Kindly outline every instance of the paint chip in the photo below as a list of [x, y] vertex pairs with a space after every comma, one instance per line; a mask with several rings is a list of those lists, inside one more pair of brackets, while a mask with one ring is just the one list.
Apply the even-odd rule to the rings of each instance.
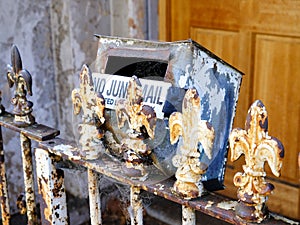
[[219, 203], [218, 202], [217, 207], [218, 207], [222, 209], [229, 210], [234, 210], [237, 203], [237, 201], [224, 201]]

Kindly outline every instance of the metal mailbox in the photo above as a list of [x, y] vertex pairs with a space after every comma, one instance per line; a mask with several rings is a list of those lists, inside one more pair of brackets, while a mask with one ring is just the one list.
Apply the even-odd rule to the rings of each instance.
[[[140, 107], [149, 106], [153, 109], [156, 116], [153, 137], [148, 132], [142, 141], [151, 151], [143, 160], [147, 176], [142, 176], [142, 180], [147, 183], [154, 183], [172, 176], [176, 173], [176, 168], [172, 162], [175, 155], [179, 152], [184, 140], [183, 136], [197, 135], [195, 133], [181, 134], [176, 143], [171, 143], [170, 136], [169, 117], [175, 112], [182, 113], [185, 94], [188, 89], [195, 89], [199, 98], [199, 107], [198, 114], [184, 115], [187, 121], [205, 121], [214, 129], [214, 137], [212, 143], [211, 155], [208, 155], [204, 148], [205, 143], [196, 143], [197, 160], [205, 172], [201, 179], [206, 189], [212, 191], [222, 189], [227, 155], [228, 139], [232, 126], [243, 73], [239, 71], [197, 43], [192, 40], [173, 42], [158, 42], [96, 35], [99, 39], [98, 51], [94, 67], [91, 67], [93, 90], [101, 95], [105, 101], [104, 124], [101, 129], [103, 143], [99, 147], [103, 153], [111, 155], [124, 161], [122, 140], [128, 141], [128, 124], [122, 127], [118, 126], [117, 109], [120, 105], [119, 100], [128, 98], [128, 87], [132, 76], [136, 77], [141, 88], [140, 93]], [[147, 125], [142, 124], [138, 131], [146, 130]], [[129, 102], [139, 94], [133, 93], [133, 97]], [[134, 119], [127, 118], [129, 124]], [[137, 131], [131, 131], [131, 136]], [[139, 160], [144, 156], [138, 155]], [[194, 132], [192, 130], [183, 132]]]

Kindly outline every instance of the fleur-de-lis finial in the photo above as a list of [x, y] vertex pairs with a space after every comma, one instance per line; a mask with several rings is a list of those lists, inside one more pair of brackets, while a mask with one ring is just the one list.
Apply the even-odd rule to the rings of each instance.
[[215, 135], [212, 125], [207, 121], [199, 119], [200, 111], [200, 98], [196, 89], [189, 89], [186, 93], [183, 102], [182, 109], [182, 113], [178, 112], [172, 113], [169, 119], [170, 136], [170, 140], [172, 144], [176, 143], [181, 135], [183, 144], [180, 148], [180, 152], [175, 155], [173, 159], [173, 165], [178, 168], [175, 175], [177, 179], [173, 187], [175, 193], [184, 198], [187, 199], [195, 198], [201, 196], [203, 192], [203, 186], [201, 180], [202, 176], [205, 172], [208, 166], [201, 162], [200, 161], [200, 153], [198, 149], [198, 143], [201, 143], [204, 151], [208, 158], [212, 159], [212, 149]]
[[126, 99], [121, 99], [117, 101], [116, 106], [116, 111], [118, 124], [119, 128], [124, 127], [126, 120], [129, 126], [129, 130], [127, 131], [128, 137], [121, 140], [122, 144], [124, 158], [126, 163], [125, 164], [124, 170], [126, 174], [132, 177], [143, 177], [147, 175], [143, 164], [152, 151], [144, 142], [145, 139], [149, 138], [153, 139], [156, 125], [156, 114], [153, 108], [147, 105], [143, 104], [142, 90], [142, 86], [139, 80], [135, 75], [130, 80], [128, 86]]
[[7, 78], [10, 89], [15, 85], [16, 88], [14, 96], [11, 101], [14, 106], [13, 112], [14, 116], [14, 121], [16, 125], [21, 126], [26, 126], [35, 123], [35, 118], [31, 115], [32, 111], [33, 103], [26, 98], [27, 94], [32, 95], [32, 79], [31, 75], [27, 70], [22, 68], [22, 62], [20, 54], [18, 49], [14, 44], [11, 51], [11, 63], [7, 67]]
[[105, 102], [104, 98], [101, 93], [95, 93], [94, 90], [92, 78], [92, 73], [87, 65], [83, 65], [80, 74], [80, 88], [72, 90], [72, 99], [74, 110], [74, 114], [77, 115], [82, 111], [81, 123], [80, 123], [78, 128], [80, 135], [79, 142], [81, 149], [81, 156], [86, 159], [95, 159], [99, 157], [101, 152], [101, 148], [100, 145], [102, 144], [101, 139], [104, 136], [102, 126], [105, 121], [104, 114]]
[[246, 165], [243, 166], [244, 173], [238, 172], [234, 177], [234, 183], [238, 188], [238, 194], [239, 202], [236, 207], [236, 213], [238, 217], [248, 221], [261, 222], [267, 215], [267, 208], [265, 204], [268, 196], [273, 191], [274, 187], [271, 183], [266, 182], [265, 178], [266, 174], [264, 170], [264, 163], [267, 161], [274, 176], [279, 176], [283, 158], [284, 156], [284, 149], [282, 143], [275, 138], [268, 135], [268, 116], [265, 107], [261, 101], [258, 100], [253, 103], [248, 112], [247, 118], [245, 126], [245, 130], [238, 128], [233, 129], [229, 137], [229, 141], [231, 152], [231, 160], [235, 161], [244, 153]]

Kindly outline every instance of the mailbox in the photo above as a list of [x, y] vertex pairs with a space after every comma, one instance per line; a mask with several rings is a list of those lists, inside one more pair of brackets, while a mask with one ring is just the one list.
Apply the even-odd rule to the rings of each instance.
[[[189, 142], [184, 144], [184, 137], [201, 134], [192, 128], [197, 125], [197, 121], [205, 121], [214, 131], [210, 155], [206, 154], [203, 142], [196, 143], [196, 161], [200, 162], [205, 171], [201, 178], [205, 188], [211, 191], [223, 189], [224, 174], [227, 157], [228, 138], [231, 131], [243, 73], [233, 67], [194, 41], [190, 40], [174, 42], [158, 42], [96, 35], [99, 40], [98, 50], [94, 68], [91, 67], [94, 92], [101, 93], [101, 98], [105, 103], [104, 117], [105, 123], [103, 127], [101, 147], [105, 153], [121, 161], [125, 161], [131, 156], [129, 152], [124, 160], [124, 146], [135, 146], [135, 140], [145, 147], [139, 149], [138, 158], [141, 158], [146, 167], [145, 176], [141, 175], [146, 182], [154, 182], [158, 179], [162, 179], [173, 176], [177, 169], [174, 165], [174, 159], [183, 145], [189, 146]], [[176, 112], [181, 113], [191, 128], [181, 135], [175, 143], [171, 143], [169, 118]], [[134, 100], [138, 102], [140, 108], [136, 115], [146, 115], [148, 125], [144, 123], [136, 131], [133, 123], [129, 136], [130, 122], [134, 123], [128, 112], [121, 113], [127, 108], [123, 105]], [[183, 113], [186, 102], [185, 97], [187, 90], [193, 89], [199, 99], [199, 105], [198, 114], [189, 114]], [[121, 126], [117, 115], [123, 115], [126, 121]], [[134, 86], [138, 93], [133, 92], [130, 88], [131, 99], [128, 99], [130, 87]], [[155, 167], [156, 175], [150, 175], [148, 170]], [[141, 139], [127, 137], [135, 134], [139, 136], [144, 135]], [[149, 133], [150, 125], [153, 124], [153, 137]], [[150, 114], [156, 116], [150, 118]], [[140, 117], [135, 121], [141, 121]]]

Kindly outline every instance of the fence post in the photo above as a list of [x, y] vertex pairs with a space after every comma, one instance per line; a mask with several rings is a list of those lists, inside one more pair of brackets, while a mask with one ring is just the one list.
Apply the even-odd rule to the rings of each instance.
[[102, 224], [101, 211], [101, 202], [99, 190], [99, 174], [90, 169], [88, 169], [88, 181], [89, 195], [90, 215], [91, 221], [91, 225], [100, 225]]
[[39, 193], [41, 196], [40, 203], [42, 224], [63, 225], [68, 225], [67, 205], [66, 200], [65, 188], [64, 183], [64, 174], [62, 170], [56, 168], [54, 164], [55, 163], [55, 159], [47, 150], [36, 148], [35, 154], [36, 158], [36, 164], [37, 178]]
[[131, 225], [143, 225], [143, 210], [142, 201], [140, 197], [140, 188], [136, 186], [131, 186], [130, 189], [130, 202], [131, 210], [132, 210], [130, 214], [131, 220]]
[[182, 225], [194, 225], [196, 224], [196, 220], [195, 211], [193, 208], [183, 205], [182, 206]]
[[23, 173], [24, 177], [25, 193], [26, 204], [27, 214], [28, 224], [31, 225], [37, 224], [36, 206], [35, 203], [34, 183], [33, 170], [32, 162], [31, 145], [31, 140], [27, 137], [24, 134], [20, 133], [21, 149], [22, 155]]
[[4, 225], [9, 225], [10, 223], [10, 216], [9, 199], [7, 185], [6, 173], [5, 164], [4, 152], [3, 143], [2, 132], [2, 128], [0, 125], [0, 188], [0, 194], [1, 198], [0, 199], [1, 203], [2, 223]]

